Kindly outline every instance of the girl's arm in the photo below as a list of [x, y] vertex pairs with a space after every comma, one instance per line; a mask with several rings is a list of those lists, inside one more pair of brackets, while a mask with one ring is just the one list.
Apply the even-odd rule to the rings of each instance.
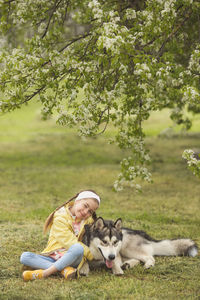
[[73, 232], [71, 227], [69, 223], [66, 218], [66, 216], [65, 214], [55, 213], [53, 223], [51, 229], [52, 234], [56, 240], [58, 242], [59, 242], [62, 247], [67, 249], [71, 246], [76, 243], [80, 243], [83, 246], [84, 250], [84, 255], [88, 260], [92, 260], [93, 258], [92, 254], [89, 249], [86, 245], [79, 241]]

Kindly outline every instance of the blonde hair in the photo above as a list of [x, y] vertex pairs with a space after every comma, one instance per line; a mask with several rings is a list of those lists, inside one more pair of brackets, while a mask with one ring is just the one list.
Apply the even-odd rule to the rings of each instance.
[[[80, 191], [80, 192], [64, 203], [60, 206], [55, 209], [47, 218], [45, 222], [43, 230], [44, 234], [49, 230], [52, 225], [53, 221], [53, 219], [55, 212], [64, 206], [72, 201], [77, 198], [80, 193], [84, 191]], [[93, 212], [92, 217], [95, 220], [97, 217], [95, 212]], [[96, 193], [96, 192], [92, 190], [87, 190], [95, 193]], [[95, 198], [94, 201], [95, 199], [98, 204], [99, 204], [99, 203]]]

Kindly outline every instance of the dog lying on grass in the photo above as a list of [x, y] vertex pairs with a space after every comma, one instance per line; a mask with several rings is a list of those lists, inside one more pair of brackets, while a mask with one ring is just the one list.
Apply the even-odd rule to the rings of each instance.
[[[140, 262], [144, 263], [144, 268], [149, 268], [154, 266], [155, 262], [154, 256], [189, 256], [194, 257], [197, 255], [198, 251], [197, 245], [190, 239], [155, 240], [143, 231], [126, 228], [122, 227], [122, 220], [118, 218], [115, 222], [108, 220], [104, 220], [101, 216], [91, 225], [85, 225], [85, 232], [83, 242], [89, 247], [94, 259], [91, 263], [91, 266], [97, 267], [95, 266], [106, 265], [108, 269], [112, 269], [113, 274], [118, 275], [124, 274], [123, 270], [132, 268]], [[80, 275], [88, 275], [89, 271], [89, 266], [88, 262], [85, 262], [80, 271]]]

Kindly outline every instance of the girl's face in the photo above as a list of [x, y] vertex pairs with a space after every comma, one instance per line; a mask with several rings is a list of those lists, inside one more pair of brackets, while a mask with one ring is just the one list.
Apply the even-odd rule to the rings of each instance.
[[87, 198], [79, 200], [76, 201], [71, 209], [72, 214], [76, 216], [76, 218], [84, 220], [91, 216], [93, 213], [98, 207], [99, 206], [96, 200], [92, 198]]

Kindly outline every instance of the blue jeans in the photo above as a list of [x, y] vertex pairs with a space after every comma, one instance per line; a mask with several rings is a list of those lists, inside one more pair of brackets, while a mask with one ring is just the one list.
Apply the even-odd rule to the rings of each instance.
[[73, 245], [68, 249], [68, 250], [62, 257], [57, 260], [54, 260], [54, 259], [50, 257], [37, 254], [30, 252], [23, 252], [20, 258], [20, 262], [25, 265], [34, 269], [47, 269], [53, 265], [55, 266], [58, 271], [64, 270], [63, 269], [68, 266], [71, 266], [75, 268], [79, 265], [83, 257], [84, 250], [83, 246], [78, 243]]

